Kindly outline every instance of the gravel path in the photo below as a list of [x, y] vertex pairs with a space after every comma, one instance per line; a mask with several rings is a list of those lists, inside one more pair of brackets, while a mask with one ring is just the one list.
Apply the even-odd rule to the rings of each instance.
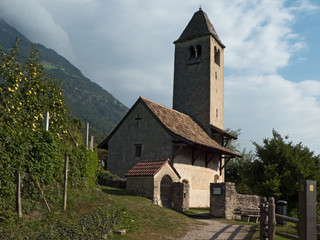
[[236, 225], [219, 221], [213, 220], [207, 219], [209, 220], [198, 220], [209, 224], [199, 228], [191, 230], [182, 238], [179, 240], [216, 240], [214, 239], [221, 240], [250, 240], [254, 232], [249, 230], [253, 229], [253, 226], [247, 225]]

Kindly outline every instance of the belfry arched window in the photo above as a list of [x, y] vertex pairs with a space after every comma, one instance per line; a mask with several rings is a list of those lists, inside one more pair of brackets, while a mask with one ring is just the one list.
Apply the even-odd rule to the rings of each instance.
[[196, 52], [194, 47], [192, 46], [190, 46], [189, 49], [189, 55], [190, 53], [189, 59], [195, 58], [196, 56]]
[[189, 58], [187, 63], [190, 64], [200, 63], [201, 53], [202, 55], [202, 50], [201, 45], [196, 45], [198, 46], [190, 46], [189, 49]]
[[201, 50], [202, 52], [201, 45], [197, 45], [196, 50], [196, 57], [199, 58], [201, 57], [201, 52], [202, 54]]

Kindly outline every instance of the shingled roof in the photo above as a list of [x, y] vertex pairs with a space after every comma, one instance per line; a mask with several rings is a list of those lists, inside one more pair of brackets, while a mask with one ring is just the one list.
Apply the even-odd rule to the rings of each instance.
[[215, 141], [189, 116], [173, 109], [163, 106], [157, 103], [142, 97], [138, 98], [141, 100], [167, 130], [170, 133], [181, 140], [186, 142], [190, 144], [195, 144], [217, 150], [232, 157], [240, 157], [242, 156], [222, 146]]
[[212, 35], [217, 42], [221, 45], [221, 47], [225, 48], [215, 30], [208, 17], [205, 12], [203, 12], [200, 8], [193, 16], [187, 26], [184, 30], [179, 39], [174, 42], [174, 43], [181, 42], [200, 37], [208, 35]]
[[178, 111], [164, 106], [143, 97], [140, 97], [134, 105], [109, 136], [102, 142], [98, 146], [98, 148], [107, 148], [108, 142], [109, 140], [121, 126], [123, 121], [127, 118], [136, 106], [140, 103], [144, 104], [147, 110], [153, 115], [169, 134], [175, 137], [181, 141], [185, 142], [191, 145], [196, 145], [208, 148], [214, 150], [231, 157], [240, 157], [242, 156], [220, 145], [205, 132], [191, 117]]
[[180, 176], [176, 170], [172, 165], [169, 160], [170, 159], [160, 159], [156, 160], [147, 160], [138, 162], [135, 166], [128, 171], [125, 176], [127, 177], [130, 176], [130, 177], [137, 176], [155, 176], [161, 169], [166, 163], [168, 163], [172, 169], [177, 175], [180, 179]]

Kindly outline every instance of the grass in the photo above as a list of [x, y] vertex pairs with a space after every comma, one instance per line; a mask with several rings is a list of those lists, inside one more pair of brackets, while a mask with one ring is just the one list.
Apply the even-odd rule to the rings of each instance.
[[124, 190], [107, 187], [104, 187], [103, 190], [118, 206], [126, 211], [128, 215], [130, 223], [130, 227], [126, 239], [175, 239], [182, 236], [191, 228], [202, 225], [202, 223], [196, 221], [182, 214], [176, 212], [170, 209], [163, 208], [153, 204], [150, 200], [142, 197], [127, 195]]
[[209, 214], [210, 212], [210, 208], [191, 208], [188, 210], [184, 212], [187, 214], [194, 214], [205, 213]]
[[[126, 190], [102, 186], [102, 191], [95, 190], [87, 193], [78, 193], [74, 194], [68, 198], [68, 211], [64, 212], [57, 208], [52, 207], [52, 213], [48, 213], [45, 205], [40, 209], [38, 208], [26, 215], [20, 220], [14, 223], [8, 224], [0, 223], [0, 240], [5, 239], [104, 239], [102, 236], [108, 236], [108, 239], [130, 239], [134, 240], [147, 239], [176, 239], [184, 236], [187, 231], [205, 224], [188, 217], [190, 216], [199, 215], [203, 218], [221, 221], [231, 224], [245, 224], [252, 225], [254, 233], [251, 240], [259, 240], [259, 224], [223, 219], [212, 218], [209, 213], [209, 208], [193, 208], [188, 210], [185, 214], [181, 214], [169, 209], [163, 208], [153, 204], [150, 200], [142, 197], [129, 195], [124, 191]], [[276, 230], [292, 234], [297, 235], [297, 229], [295, 224], [287, 222], [287, 226], [276, 226]], [[124, 237], [113, 233], [121, 229], [126, 229], [127, 233]], [[285, 239], [276, 235], [277, 240]]]
[[[289, 222], [288, 221], [286, 225], [277, 225], [276, 227], [276, 231], [282, 232], [298, 236], [297, 227], [297, 225], [293, 223]], [[260, 240], [260, 232], [259, 223], [256, 227], [256, 231], [251, 240]], [[276, 235], [275, 239], [278, 240], [283, 240], [288, 239]]]
[[[14, 223], [8, 224], [0, 223], [0, 239], [86, 239], [103, 239], [104, 235], [111, 239], [176, 239], [184, 235], [186, 232], [194, 227], [202, 225], [202, 223], [169, 209], [159, 207], [146, 198], [128, 195], [125, 190], [107, 187], [102, 187], [102, 191], [95, 190], [84, 194], [75, 194], [69, 197], [68, 202], [68, 211], [64, 212], [57, 208], [52, 207], [52, 213], [48, 213], [45, 206], [32, 212], [27, 215], [25, 214], [22, 219]], [[128, 233], [123, 237], [113, 233], [124, 228]]]

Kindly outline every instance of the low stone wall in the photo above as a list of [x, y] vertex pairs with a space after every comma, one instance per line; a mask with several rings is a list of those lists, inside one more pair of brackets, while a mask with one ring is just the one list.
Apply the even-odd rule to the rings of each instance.
[[178, 182], [174, 182], [172, 185], [172, 209], [173, 209], [179, 212], [184, 212], [184, 211], [189, 209], [189, 201], [190, 189], [190, 185], [185, 183]]
[[259, 196], [253, 195], [246, 195], [238, 194], [235, 188], [235, 184], [230, 182], [226, 182], [222, 183], [210, 183], [210, 214], [215, 217], [219, 217], [229, 219], [234, 219], [239, 220], [241, 216], [235, 214], [235, 210], [241, 208], [258, 208], [260, 204], [261, 200]]
[[134, 195], [141, 196], [148, 198], [153, 201], [154, 199], [154, 180], [152, 176], [148, 176], [144, 177], [127, 177], [126, 188], [126, 192], [127, 192]]

